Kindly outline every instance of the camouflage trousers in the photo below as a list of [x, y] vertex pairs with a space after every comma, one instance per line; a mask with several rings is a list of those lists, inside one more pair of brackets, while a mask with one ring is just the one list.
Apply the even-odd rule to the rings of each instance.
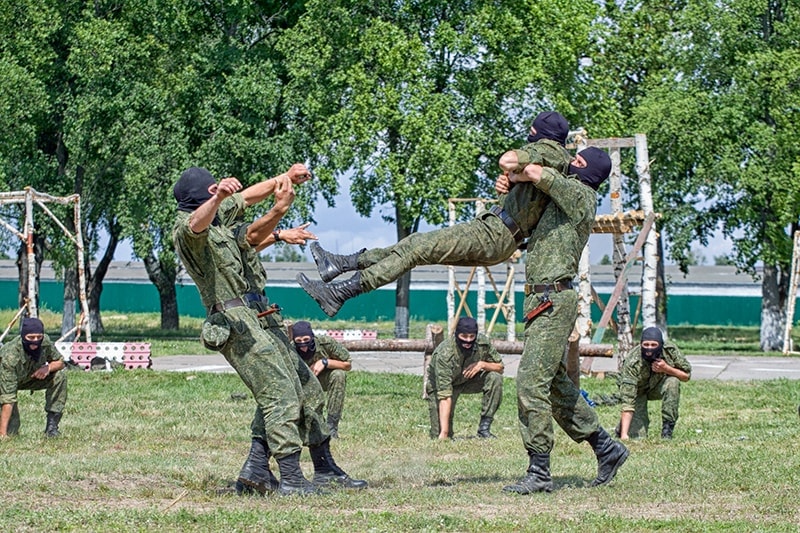
[[[516, 379], [517, 388], [519, 425], [524, 446], [529, 453], [548, 454], [552, 451], [554, 440], [552, 420], [556, 421], [572, 440], [579, 442], [584, 441], [599, 428], [599, 421], [595, 412], [582, 397], [579, 390], [568, 376], [565, 363], [565, 349], [577, 315], [577, 292], [570, 290], [549, 294], [554, 306], [539, 315], [526, 325], [523, 351]], [[526, 296], [524, 307], [526, 313], [540, 303], [536, 294]]]
[[678, 419], [680, 396], [680, 380], [673, 376], [664, 376], [655, 383], [651, 382], [646, 390], [639, 390], [634, 403], [634, 413], [629, 430], [629, 437], [634, 438], [643, 438], [647, 437], [650, 421], [648, 411], [648, 401], [654, 401], [661, 400], [661, 411], [662, 421], [675, 423]]
[[347, 372], [340, 369], [334, 369], [330, 370], [324, 370], [317, 376], [323, 390], [326, 394], [327, 398], [327, 405], [326, 410], [328, 418], [331, 418], [337, 421], [341, 419], [344, 405], [346, 388]]
[[[49, 375], [46, 379], [42, 380], [31, 378], [25, 379], [18, 384], [18, 391], [25, 390], [45, 390], [45, 412], [63, 413], [67, 399], [67, 373], [65, 368]], [[13, 435], [18, 434], [21, 424], [18, 406], [15, 402], [13, 406], [7, 430], [7, 435]]]
[[293, 454], [301, 449], [302, 441], [298, 427], [302, 419], [301, 409], [303, 396], [302, 387], [297, 372], [289, 360], [285, 347], [273, 336], [264, 331], [260, 326], [255, 312], [246, 307], [235, 307], [224, 312], [230, 328], [230, 336], [220, 351], [252, 393], [261, 411], [266, 441], [273, 454], [278, 458]]
[[487, 213], [471, 221], [428, 232], [412, 234], [390, 247], [367, 250], [358, 257], [358, 265], [361, 272], [361, 289], [369, 292], [393, 281], [419, 265], [492, 266], [508, 259], [517, 248], [517, 244], [509, 230], [497, 216]]
[[[452, 393], [452, 403], [449, 420], [449, 426], [450, 430], [448, 436], [452, 438], [453, 434], [453, 420], [457, 401], [461, 394], [483, 394], [480, 417], [493, 418], [502, 401], [503, 375], [497, 372], [484, 372], [462, 384], [453, 386]], [[439, 401], [436, 391], [429, 381], [427, 393], [427, 398], [429, 406], [430, 428], [430, 438], [437, 439], [441, 430], [439, 416]]]
[[[301, 416], [298, 422], [298, 432], [303, 446], [317, 446], [324, 442], [329, 436], [328, 427], [324, 420], [323, 412], [325, 399], [325, 395], [319, 380], [297, 354], [291, 346], [284, 327], [283, 321], [279, 313], [273, 313], [259, 318], [260, 323], [266, 334], [270, 336], [288, 365], [293, 368], [299, 380], [302, 393], [300, 399]], [[255, 411], [251, 426], [252, 437], [266, 440], [266, 431], [262, 409], [259, 404]], [[266, 309], [266, 304], [262, 305], [259, 301], [250, 304], [257, 313]]]

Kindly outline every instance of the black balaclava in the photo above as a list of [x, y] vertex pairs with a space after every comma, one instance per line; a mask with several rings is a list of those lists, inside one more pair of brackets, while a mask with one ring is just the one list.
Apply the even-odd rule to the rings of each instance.
[[[20, 332], [23, 348], [27, 355], [32, 359], [38, 359], [41, 353], [43, 340], [34, 342], [26, 340], [26, 335], [31, 334], [44, 334], [44, 326], [40, 319], [36, 318], [24, 318], [22, 322]], [[31, 346], [35, 346], [35, 348], [31, 348]]]
[[[316, 352], [315, 337], [310, 323], [306, 321], [299, 321], [292, 326], [292, 333], [294, 340], [298, 337], [310, 336], [310, 340], [307, 342], [295, 342], [295, 347], [298, 354], [302, 358], [307, 361], [312, 359]], [[306, 347], [306, 351], [302, 349]]]
[[208, 190], [211, 185], [216, 184], [216, 181], [212, 175], [207, 169], [199, 167], [191, 167], [182, 173], [173, 190], [174, 195], [177, 202], [179, 211], [192, 212], [212, 197]]
[[645, 349], [644, 346], [640, 346], [641, 351], [641, 355], [644, 360], [651, 363], [659, 359], [661, 359], [663, 350], [663, 336], [661, 330], [656, 327], [650, 327], [643, 330], [641, 340], [642, 342], [647, 341], [655, 341], [659, 344], [657, 348], [651, 349]]
[[542, 139], [547, 139], [555, 141], [564, 146], [569, 132], [569, 126], [567, 121], [560, 113], [553, 111], [539, 113], [532, 123], [533, 127], [536, 131], [535, 135], [528, 135], [527, 142], [532, 143]]
[[455, 331], [455, 343], [463, 350], [469, 350], [473, 348], [475, 341], [469, 342], [465, 342], [458, 337], [460, 333], [477, 335], [478, 331], [477, 321], [473, 318], [467, 317], [461, 317], [457, 323]]
[[587, 166], [584, 168], [579, 168], [570, 163], [569, 170], [570, 174], [576, 174], [580, 181], [591, 188], [596, 191], [599, 187], [609, 176], [611, 169], [611, 160], [609, 155], [603, 150], [596, 147], [589, 147], [578, 153], [585, 159]]

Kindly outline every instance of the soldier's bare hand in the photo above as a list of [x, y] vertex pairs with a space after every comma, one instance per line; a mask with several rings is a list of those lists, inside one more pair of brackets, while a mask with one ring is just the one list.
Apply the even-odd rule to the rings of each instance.
[[317, 236], [306, 229], [311, 223], [306, 223], [294, 228], [281, 230], [280, 234], [282, 242], [283, 241], [290, 244], [300, 245], [305, 244], [307, 240], [317, 240]]
[[276, 206], [288, 207], [293, 201], [295, 197], [295, 193], [292, 180], [286, 175], [275, 177], [276, 181], [276, 185], [274, 190], [275, 202]]
[[308, 168], [304, 164], [296, 163], [288, 170], [286, 174], [287, 174], [294, 184], [300, 184], [305, 182], [311, 179], [312, 175]]
[[238, 179], [234, 177], [223, 178], [218, 184], [209, 187], [209, 191], [212, 195], [216, 195], [220, 199], [226, 198], [232, 195], [242, 189], [242, 186]]
[[320, 361], [316, 361], [311, 367], [311, 369], [315, 376], [319, 376], [319, 375], [325, 368], [325, 367], [321, 360]]
[[651, 363], [651, 371], [658, 373], [665, 373], [669, 367], [663, 359], [659, 359]]
[[501, 174], [497, 179], [495, 185], [495, 189], [498, 194], [506, 194], [510, 191], [511, 185], [509, 178], [506, 174]]
[[34, 379], [42, 380], [48, 377], [50, 373], [49, 364], [46, 364], [36, 370], [31, 376]]
[[465, 369], [464, 369], [462, 373], [465, 378], [471, 379], [479, 373], [483, 368], [483, 361], [479, 361], [470, 365]]

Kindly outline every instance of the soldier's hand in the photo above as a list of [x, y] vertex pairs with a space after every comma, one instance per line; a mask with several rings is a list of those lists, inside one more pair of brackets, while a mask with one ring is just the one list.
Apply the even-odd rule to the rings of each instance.
[[281, 240], [289, 244], [301, 245], [306, 243], [307, 240], [317, 240], [317, 236], [305, 229], [312, 223], [306, 223], [294, 228], [281, 230], [280, 234]]
[[658, 359], [651, 363], [651, 371], [658, 373], [666, 373], [669, 367], [663, 359]]
[[501, 174], [497, 179], [495, 185], [495, 189], [498, 194], [507, 194], [510, 190], [511, 184], [507, 174]]
[[288, 170], [286, 174], [291, 179], [294, 184], [301, 184], [309, 180], [313, 177], [311, 172], [304, 164], [296, 163]]
[[31, 376], [34, 379], [42, 380], [47, 378], [50, 373], [49, 364], [46, 364], [36, 370]]
[[234, 177], [223, 178], [218, 184], [209, 187], [209, 191], [212, 195], [216, 195], [220, 199], [226, 198], [232, 195], [242, 189], [242, 186], [238, 179]]
[[479, 373], [483, 368], [483, 361], [479, 361], [470, 365], [465, 369], [464, 369], [462, 373], [465, 378], [471, 379]]
[[292, 180], [286, 175], [275, 177], [276, 181], [276, 185], [274, 191], [275, 201], [275, 205], [287, 208], [291, 205], [295, 197], [295, 193]]
[[315, 376], [319, 376], [319, 374], [323, 371], [325, 367], [322, 362], [321, 360], [316, 362], [312, 365], [311, 369]]

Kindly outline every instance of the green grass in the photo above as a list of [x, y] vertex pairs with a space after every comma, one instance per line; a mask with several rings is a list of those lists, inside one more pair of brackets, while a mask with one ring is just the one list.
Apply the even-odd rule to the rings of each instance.
[[[796, 381], [725, 382], [701, 381], [684, 384], [680, 419], [672, 442], [655, 437], [630, 443], [631, 457], [608, 487], [588, 488], [597, 466], [588, 444], [573, 444], [558, 427], [552, 463], [555, 492], [521, 497], [502, 493], [501, 488], [521, 476], [528, 464], [517, 429], [514, 380], [505, 379], [505, 398], [492, 429], [497, 440], [473, 439], [480, 410], [480, 396], [462, 396], [455, 417], [456, 440], [445, 442], [428, 440], [427, 406], [420, 396], [420, 377], [351, 372], [340, 438], [331, 447], [337, 460], [351, 475], [369, 480], [371, 489], [361, 492], [336, 492], [315, 498], [238, 497], [225, 491], [235, 478], [249, 448], [249, 426], [253, 401], [232, 399], [232, 393], [247, 392], [236, 375], [125, 370], [109, 373], [73, 372], [69, 374], [69, 401], [61, 425], [63, 438], [44, 440], [43, 392], [20, 394], [21, 435], [0, 442], [0, 470], [2, 474], [0, 528], [7, 531], [431, 531], [604, 531], [796, 531], [800, 517], [795, 495], [800, 481], [800, 455], [796, 454], [800, 395]], [[584, 379], [581, 385], [593, 395], [612, 392], [613, 380]], [[597, 411], [604, 427], [613, 428], [619, 415], [617, 406], [599, 406]], [[657, 404], [651, 404], [652, 434], [658, 435], [660, 426]], [[313, 471], [306, 451], [301, 461], [307, 476]]]
[[[204, 354], [213, 353], [206, 350], [199, 341], [202, 318], [180, 317], [180, 330], [174, 331], [160, 329], [160, 315], [156, 313], [142, 313], [124, 314], [107, 312], [102, 315], [104, 333], [93, 332], [92, 341], [112, 342], [139, 341], [150, 342], [153, 356], [169, 355]], [[677, 343], [683, 352], [690, 355], [775, 355], [775, 351], [766, 354], [759, 349], [759, 327], [729, 327], [696, 325], [692, 326], [682, 325], [669, 327], [669, 338]], [[394, 338], [394, 321], [370, 322], [357, 322], [338, 320], [312, 321], [315, 328], [324, 329], [361, 329], [378, 331], [379, 338]], [[60, 335], [60, 315], [45, 311], [41, 317], [50, 336], [55, 339]], [[423, 339], [428, 322], [412, 321], [409, 328], [409, 338]], [[0, 323], [8, 324], [14, 315], [12, 311], [0, 311]], [[616, 344], [616, 335], [610, 329], [605, 332], [603, 343]], [[501, 324], [492, 336], [498, 339], [505, 339], [505, 325]], [[800, 328], [793, 328], [794, 346], [800, 346]], [[517, 324], [517, 338], [522, 339], [523, 326]], [[301, 317], [284, 317], [293, 321], [309, 319]]]

